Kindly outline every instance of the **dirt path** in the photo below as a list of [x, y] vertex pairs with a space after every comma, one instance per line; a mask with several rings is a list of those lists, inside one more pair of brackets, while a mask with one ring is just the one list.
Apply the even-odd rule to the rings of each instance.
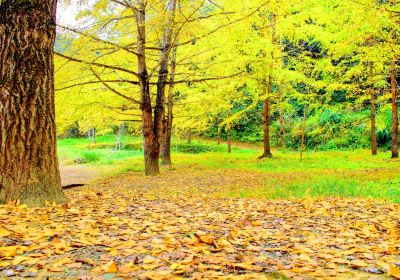
[[399, 230], [398, 225], [400, 218], [398, 205], [380, 203], [368, 200], [329, 199], [277, 200], [229, 198], [222, 193], [248, 188], [262, 188], [268, 177], [259, 173], [236, 170], [205, 170], [189, 168], [177, 170], [166, 170], [160, 177], [146, 178], [139, 173], [128, 173], [104, 180], [100, 183], [67, 190], [68, 204], [40, 209], [28, 209], [22, 206], [0, 206], [0, 277], [19, 279], [26, 277], [60, 279], [278, 279], [283, 275], [295, 279], [386, 279], [388, 274], [400, 276], [400, 269], [396, 266], [400, 259]]
[[102, 178], [105, 174], [106, 170], [105, 168], [89, 166], [85, 165], [60, 165], [60, 169], [62, 186], [66, 186], [74, 184], [88, 184], [98, 179]]

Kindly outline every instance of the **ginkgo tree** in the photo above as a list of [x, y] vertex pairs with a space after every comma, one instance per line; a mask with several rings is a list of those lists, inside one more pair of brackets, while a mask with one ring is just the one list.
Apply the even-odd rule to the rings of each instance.
[[60, 176], [56, 150], [56, 138], [54, 92], [54, 75], [53, 52], [56, 35], [56, 9], [57, 1], [30, 0], [26, 1], [9, 1], [0, 1], [0, 147], [0, 203], [13, 202], [19, 201], [30, 206], [44, 206], [46, 202], [62, 202], [65, 198], [61, 188]]

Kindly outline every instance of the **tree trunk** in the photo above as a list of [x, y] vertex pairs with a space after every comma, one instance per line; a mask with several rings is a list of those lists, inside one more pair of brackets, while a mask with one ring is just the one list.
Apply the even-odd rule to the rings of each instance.
[[231, 153], [231, 128], [229, 127], [227, 127], [227, 141], [228, 149], [228, 153]]
[[300, 162], [302, 162], [303, 158], [303, 153], [305, 146], [305, 134], [306, 118], [306, 105], [304, 105], [303, 119], [302, 128], [302, 136], [301, 140], [300, 157]]
[[284, 112], [283, 101], [283, 94], [281, 91], [280, 100], [280, 109], [279, 114], [280, 114], [279, 118], [280, 128], [280, 148], [284, 148], [285, 147], [284, 138], [284, 123], [283, 116]]
[[167, 9], [169, 13], [163, 38], [160, 47], [160, 54], [156, 101], [154, 109], [154, 117], [153, 119], [149, 82], [149, 78], [146, 61], [146, 9], [147, 1], [137, 0], [136, 7], [137, 41], [138, 75], [141, 95], [141, 106], [143, 126], [144, 146], [145, 174], [149, 176], [160, 174], [159, 165], [160, 149], [163, 136], [163, 127], [165, 107], [165, 91], [168, 75], [168, 66], [169, 56], [171, 49], [171, 45], [176, 6], [176, 0], [171, 0]]
[[191, 144], [191, 129], [188, 129], [187, 134], [187, 143], [190, 144]]
[[[266, 158], [272, 158], [270, 143], [270, 101], [272, 94], [272, 75], [274, 64], [274, 52], [273, 47], [270, 54], [269, 74], [268, 85], [268, 94], [266, 93], [267, 83], [266, 79], [263, 80], [264, 106], [263, 104], [264, 120], [264, 153], [260, 158], [268, 157]], [[273, 13], [271, 21], [271, 43], [273, 46], [275, 42], [276, 30], [276, 15]]]
[[221, 143], [221, 131], [220, 127], [221, 119], [220, 115], [218, 116], [218, 120], [217, 135], [217, 142], [219, 146]]
[[370, 66], [370, 73], [371, 83], [370, 87], [371, 105], [371, 145], [372, 155], [377, 155], [377, 146], [376, 127], [376, 102], [375, 98], [374, 85], [372, 81], [373, 77], [373, 64], [371, 61]]
[[141, 100], [140, 108], [142, 113], [142, 118], [143, 126], [142, 130], [143, 134], [144, 159], [145, 163], [145, 172], [146, 176], [151, 176], [159, 174], [159, 151], [160, 149], [158, 139], [157, 140], [153, 129], [154, 127], [152, 115], [152, 109], [149, 85], [149, 78], [146, 61], [146, 4], [142, 1], [137, 1], [138, 7], [136, 13], [137, 35], [137, 48], [138, 72]]
[[172, 135], [173, 115], [173, 100], [175, 75], [176, 69], [176, 65], [177, 47], [174, 47], [172, 51], [171, 57], [170, 62], [171, 60], [170, 71], [170, 77], [168, 97], [168, 111], [164, 129], [164, 139], [162, 147], [162, 165], [172, 165], [171, 154], [171, 139]]
[[96, 128], [93, 128], [93, 143], [96, 144]]
[[[157, 145], [161, 146], [161, 142], [166, 135], [169, 134], [168, 129], [163, 127], [164, 123], [166, 126], [170, 121], [165, 122], [165, 92], [168, 78], [169, 58], [172, 49], [174, 49], [172, 40], [173, 30], [177, 0], [171, 0], [167, 7], [168, 17], [166, 24], [165, 32], [161, 43], [160, 50], [159, 70], [158, 74], [157, 89], [156, 105], [154, 109], [154, 130], [155, 137], [159, 144]], [[163, 147], [164, 151], [161, 153], [165, 156], [170, 156], [170, 151], [164, 150], [167, 148], [166, 144], [168, 144], [168, 149], [170, 146], [170, 135], [168, 141], [164, 138], [164, 143]], [[162, 163], [170, 163], [171, 160], [166, 158]], [[173, 98], [172, 97], [173, 92], [168, 92], [170, 93], [169, 97]], [[172, 99], [171, 104], [170, 108], [172, 109]], [[169, 119], [169, 111], [167, 117]], [[161, 133], [164, 131], [166, 133]]]
[[61, 187], [61, 183], [56, 148], [55, 107], [54, 102], [54, 66], [53, 62], [54, 46], [56, 30], [55, 25], [57, 0], [27, 0], [23, 1], [7, 0], [0, 5], [0, 168], [0, 203], [5, 203], [11, 201], [19, 201], [30, 206], [44, 206], [46, 201], [53, 202], [60, 202], [65, 200]]
[[397, 95], [396, 74], [396, 61], [395, 57], [394, 57], [391, 64], [391, 75], [392, 97], [392, 122], [393, 126], [392, 133], [392, 158], [397, 158], [399, 157], [398, 150], [398, 127], [399, 123], [398, 116], [398, 108]]
[[263, 106], [264, 132], [264, 150], [263, 155], [259, 158], [265, 158], [263, 157], [271, 158], [272, 156], [270, 145], [270, 99], [269, 94], [271, 90], [272, 93], [272, 76], [269, 76], [268, 93], [267, 92], [267, 83], [266, 79], [264, 79], [263, 84], [263, 93], [265, 97], [264, 98]]

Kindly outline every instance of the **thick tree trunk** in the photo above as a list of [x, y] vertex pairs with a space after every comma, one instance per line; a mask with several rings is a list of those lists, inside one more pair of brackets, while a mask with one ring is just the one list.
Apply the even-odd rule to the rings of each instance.
[[229, 127], [227, 127], [227, 141], [228, 149], [228, 153], [231, 153], [232, 149], [231, 148], [231, 128]]
[[301, 140], [300, 157], [300, 162], [302, 162], [303, 158], [303, 152], [305, 148], [305, 134], [306, 118], [307, 118], [306, 111], [306, 105], [304, 105], [303, 114], [302, 132]]
[[392, 122], [393, 126], [392, 133], [392, 158], [397, 158], [399, 157], [398, 150], [398, 127], [399, 123], [398, 116], [397, 87], [396, 82], [396, 61], [395, 57], [394, 57], [391, 64], [391, 75], [392, 97]]
[[174, 86], [176, 66], [177, 47], [174, 47], [172, 51], [171, 57], [170, 59], [171, 63], [170, 68], [170, 77], [168, 97], [168, 104], [167, 116], [165, 120], [164, 135], [164, 139], [161, 152], [162, 156], [162, 165], [172, 165], [171, 154], [171, 139], [172, 135], [173, 115], [173, 102]]
[[263, 155], [259, 158], [265, 158], [263, 157], [271, 158], [272, 156], [270, 144], [270, 92], [272, 92], [272, 77], [270, 74], [269, 78], [268, 89], [268, 94], [267, 91], [267, 83], [266, 79], [264, 79], [263, 84], [263, 92], [264, 96], [263, 109], [263, 120], [264, 126], [263, 124], [264, 132], [264, 150]]
[[280, 109], [279, 113], [280, 133], [280, 148], [284, 148], [285, 147], [284, 138], [284, 123], [283, 116], [284, 112], [283, 101], [283, 94], [281, 91], [280, 100]]
[[18, 200], [22, 203], [32, 206], [44, 206], [46, 201], [53, 202], [60, 202], [65, 199], [61, 187], [60, 176], [56, 148], [55, 109], [54, 100], [54, 70], [53, 59], [55, 36], [56, 0], [27, 0], [23, 1], [7, 0], [0, 5], [0, 203]]
[[[372, 82], [370, 86], [371, 106], [371, 147], [372, 155], [377, 155], [377, 146], [376, 127], [376, 104], [374, 88], [374, 84]], [[373, 76], [373, 65], [371, 61], [370, 66], [370, 77], [372, 80]]]

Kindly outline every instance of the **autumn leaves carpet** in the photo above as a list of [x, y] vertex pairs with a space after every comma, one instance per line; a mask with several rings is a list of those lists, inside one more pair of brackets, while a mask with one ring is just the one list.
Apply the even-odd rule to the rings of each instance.
[[[0, 206], [0, 278], [67, 279], [251, 279], [283, 279], [287, 278], [304, 279], [384, 279], [390, 276], [400, 277], [400, 246], [399, 205], [362, 200], [332, 199], [274, 200], [235, 198], [235, 193], [242, 186], [248, 188], [262, 187], [262, 181], [269, 179], [262, 175], [240, 171], [198, 171], [189, 169], [181, 171], [168, 171], [156, 178], [145, 178], [133, 172], [90, 186], [68, 190], [69, 205], [51, 206], [41, 209], [29, 209], [23, 206]], [[223, 198], [225, 192], [229, 198]]]

